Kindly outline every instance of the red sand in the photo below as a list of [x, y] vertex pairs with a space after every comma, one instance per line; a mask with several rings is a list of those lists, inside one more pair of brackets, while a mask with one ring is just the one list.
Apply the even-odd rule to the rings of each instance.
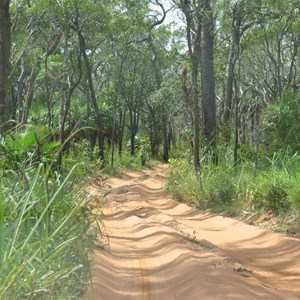
[[159, 166], [154, 169], [136, 172], [129, 172], [119, 178], [110, 179], [105, 183], [110, 188], [105, 188], [95, 185], [88, 189], [99, 198], [108, 191], [106, 208], [96, 208], [97, 213], [103, 213], [102, 224], [102, 242], [106, 243], [103, 249], [98, 250], [91, 256], [92, 274], [92, 284], [84, 297], [85, 300], [103, 299], [107, 300], [132, 299], [170, 300], [209, 299], [283, 299], [287, 300], [300, 299], [300, 241], [286, 236], [245, 224], [233, 219], [202, 212], [167, 197], [164, 188], [164, 166]]

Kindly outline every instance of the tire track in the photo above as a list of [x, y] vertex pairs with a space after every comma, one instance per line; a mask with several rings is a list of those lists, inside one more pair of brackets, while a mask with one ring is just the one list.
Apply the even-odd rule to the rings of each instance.
[[[106, 229], [106, 234], [109, 238], [109, 247], [95, 253], [91, 258], [92, 272], [92, 285], [84, 296], [85, 300], [105, 299], [112, 300], [133, 299], [162, 300], [183, 299], [187, 300], [200, 299], [300, 299], [299, 282], [300, 278], [299, 269], [300, 246], [299, 241], [280, 236], [249, 226], [232, 219], [220, 217], [201, 212], [167, 197], [164, 188], [164, 166], [159, 166], [154, 169], [127, 173], [121, 177], [107, 180], [106, 188], [94, 186], [89, 189], [99, 198], [100, 188], [103, 195], [108, 192], [106, 207], [96, 207], [95, 212], [101, 211], [105, 217], [102, 222]], [[280, 252], [284, 266], [271, 260], [270, 251]], [[291, 246], [282, 250], [282, 243], [287, 243]], [[293, 249], [292, 253], [287, 249]]]

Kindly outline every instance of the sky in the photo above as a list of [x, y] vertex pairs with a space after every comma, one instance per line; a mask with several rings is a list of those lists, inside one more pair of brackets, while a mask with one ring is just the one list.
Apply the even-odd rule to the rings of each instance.
[[[169, 11], [168, 12], [164, 23], [167, 24], [172, 24], [174, 29], [176, 29], [183, 26], [184, 24], [182, 20], [180, 18], [180, 13], [178, 9], [174, 8]], [[173, 4], [171, 0], [161, 0], [160, 3], [162, 3], [164, 6], [165, 10], [168, 10], [173, 7], [172, 6]], [[161, 10], [159, 6], [155, 5], [155, 1], [151, 1], [154, 3], [149, 7], [161, 14]]]

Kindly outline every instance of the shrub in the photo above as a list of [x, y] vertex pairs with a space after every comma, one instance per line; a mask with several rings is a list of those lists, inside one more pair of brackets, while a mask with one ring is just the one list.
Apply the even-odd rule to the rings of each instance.
[[213, 164], [210, 164], [204, 168], [202, 176], [203, 193], [203, 197], [207, 203], [212, 204], [223, 203], [230, 203], [236, 196], [236, 191], [235, 180], [233, 170], [224, 164], [217, 166]]
[[265, 112], [265, 116], [263, 121], [265, 128], [265, 142], [271, 150], [287, 149], [288, 146], [293, 152], [300, 151], [300, 138], [299, 134], [300, 128], [300, 102], [299, 95], [291, 92], [286, 92], [283, 97], [268, 108]]
[[173, 159], [169, 159], [169, 167], [167, 187], [168, 191], [172, 193], [175, 198], [181, 201], [187, 201], [191, 204], [197, 204], [201, 201], [200, 196], [201, 198], [201, 186], [198, 178], [193, 174], [193, 169], [190, 165], [179, 160]]
[[254, 195], [253, 204], [259, 208], [270, 209], [277, 213], [285, 211], [290, 207], [289, 199], [288, 198], [289, 190], [292, 186], [292, 181], [289, 177], [285, 172], [274, 173], [272, 169], [261, 173], [253, 182], [251, 187]]

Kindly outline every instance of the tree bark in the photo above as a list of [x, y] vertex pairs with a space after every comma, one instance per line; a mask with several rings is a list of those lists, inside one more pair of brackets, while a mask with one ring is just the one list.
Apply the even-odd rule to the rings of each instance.
[[202, 28], [201, 54], [201, 88], [203, 105], [204, 113], [204, 136], [213, 148], [215, 144], [216, 126], [216, 104], [215, 87], [214, 64], [214, 48], [213, 43], [214, 39], [213, 24], [213, 14], [210, 2], [209, 0], [204, 0], [204, 6]]
[[128, 110], [129, 110], [130, 126], [130, 155], [133, 156], [135, 155], [135, 146], [136, 148], [135, 142], [135, 138], [138, 131], [140, 116], [140, 108], [138, 107], [133, 107], [133, 109], [131, 105]]
[[192, 11], [189, 3], [185, 0], [181, 0], [181, 7], [186, 19], [187, 26], [186, 31], [187, 40], [190, 59], [191, 63], [192, 73], [192, 99], [194, 111], [194, 139], [193, 143], [194, 163], [195, 173], [198, 174], [200, 173], [200, 156], [199, 152], [200, 132], [200, 123], [199, 94], [198, 82], [199, 70], [199, 66], [201, 54], [201, 33], [202, 27], [201, 20], [201, 16], [199, 13], [199, 6], [194, 13], [196, 20], [193, 20], [193, 11]]
[[125, 125], [126, 115], [126, 109], [123, 109], [123, 110], [119, 112], [119, 118], [118, 135], [118, 152], [121, 157], [123, 150], [123, 138]]
[[150, 118], [149, 125], [149, 136], [151, 148], [151, 156], [156, 158], [158, 157], [159, 143], [158, 129], [159, 123], [156, 117], [156, 107], [149, 104], [148, 111], [149, 109], [149, 120]]
[[18, 101], [18, 106], [19, 110], [18, 115], [18, 123], [21, 123], [22, 119], [23, 111], [23, 87], [24, 81], [26, 77], [27, 73], [27, 67], [25, 62], [23, 62], [21, 68], [21, 73], [18, 79], [17, 85], [18, 91], [18, 97], [17, 95]]
[[[81, 56], [81, 52], [80, 52], [77, 57], [78, 76], [76, 80], [74, 80], [74, 75], [71, 75], [73, 76], [67, 78], [66, 82], [68, 82], [68, 85], [64, 91], [63, 91], [61, 99], [60, 116], [60, 142], [61, 146], [60, 150], [58, 154], [57, 163], [57, 168], [60, 169], [62, 164], [62, 157], [63, 151], [65, 147], [66, 139], [65, 124], [66, 126], [67, 117], [69, 114], [71, 103], [71, 99], [74, 92], [80, 83], [82, 78], [82, 71]], [[74, 66], [73, 69], [74, 70], [73, 74], [75, 73]], [[65, 49], [65, 50], [67, 54], [67, 50]]]
[[30, 110], [33, 97], [36, 79], [39, 73], [39, 67], [33, 67], [30, 74], [28, 90], [27, 91], [24, 103], [22, 110], [21, 124], [24, 125], [26, 124], [28, 119], [29, 113]]
[[9, 120], [10, 114], [9, 91], [9, 85], [8, 81], [10, 62], [11, 38], [10, 30], [11, 28], [9, 9], [10, 0], [0, 0], [0, 132], [6, 130], [7, 126], [7, 121]]
[[232, 32], [233, 30], [231, 46], [228, 59], [227, 72], [225, 91], [225, 101], [224, 110], [222, 118], [222, 121], [225, 125], [230, 120], [232, 111], [233, 88], [234, 84], [234, 76], [235, 66], [237, 61], [239, 57], [239, 53], [241, 34], [241, 17], [238, 10], [237, 3], [233, 9]]
[[104, 149], [104, 124], [103, 117], [98, 105], [92, 77], [92, 68], [88, 57], [86, 51], [86, 45], [84, 37], [79, 29], [80, 28], [76, 28], [77, 34], [78, 34], [80, 50], [82, 54], [86, 66], [87, 72], [87, 77], [90, 94], [92, 102], [96, 115], [98, 128], [97, 129], [98, 136], [99, 150], [99, 155], [102, 162], [104, 163], [105, 158]]

